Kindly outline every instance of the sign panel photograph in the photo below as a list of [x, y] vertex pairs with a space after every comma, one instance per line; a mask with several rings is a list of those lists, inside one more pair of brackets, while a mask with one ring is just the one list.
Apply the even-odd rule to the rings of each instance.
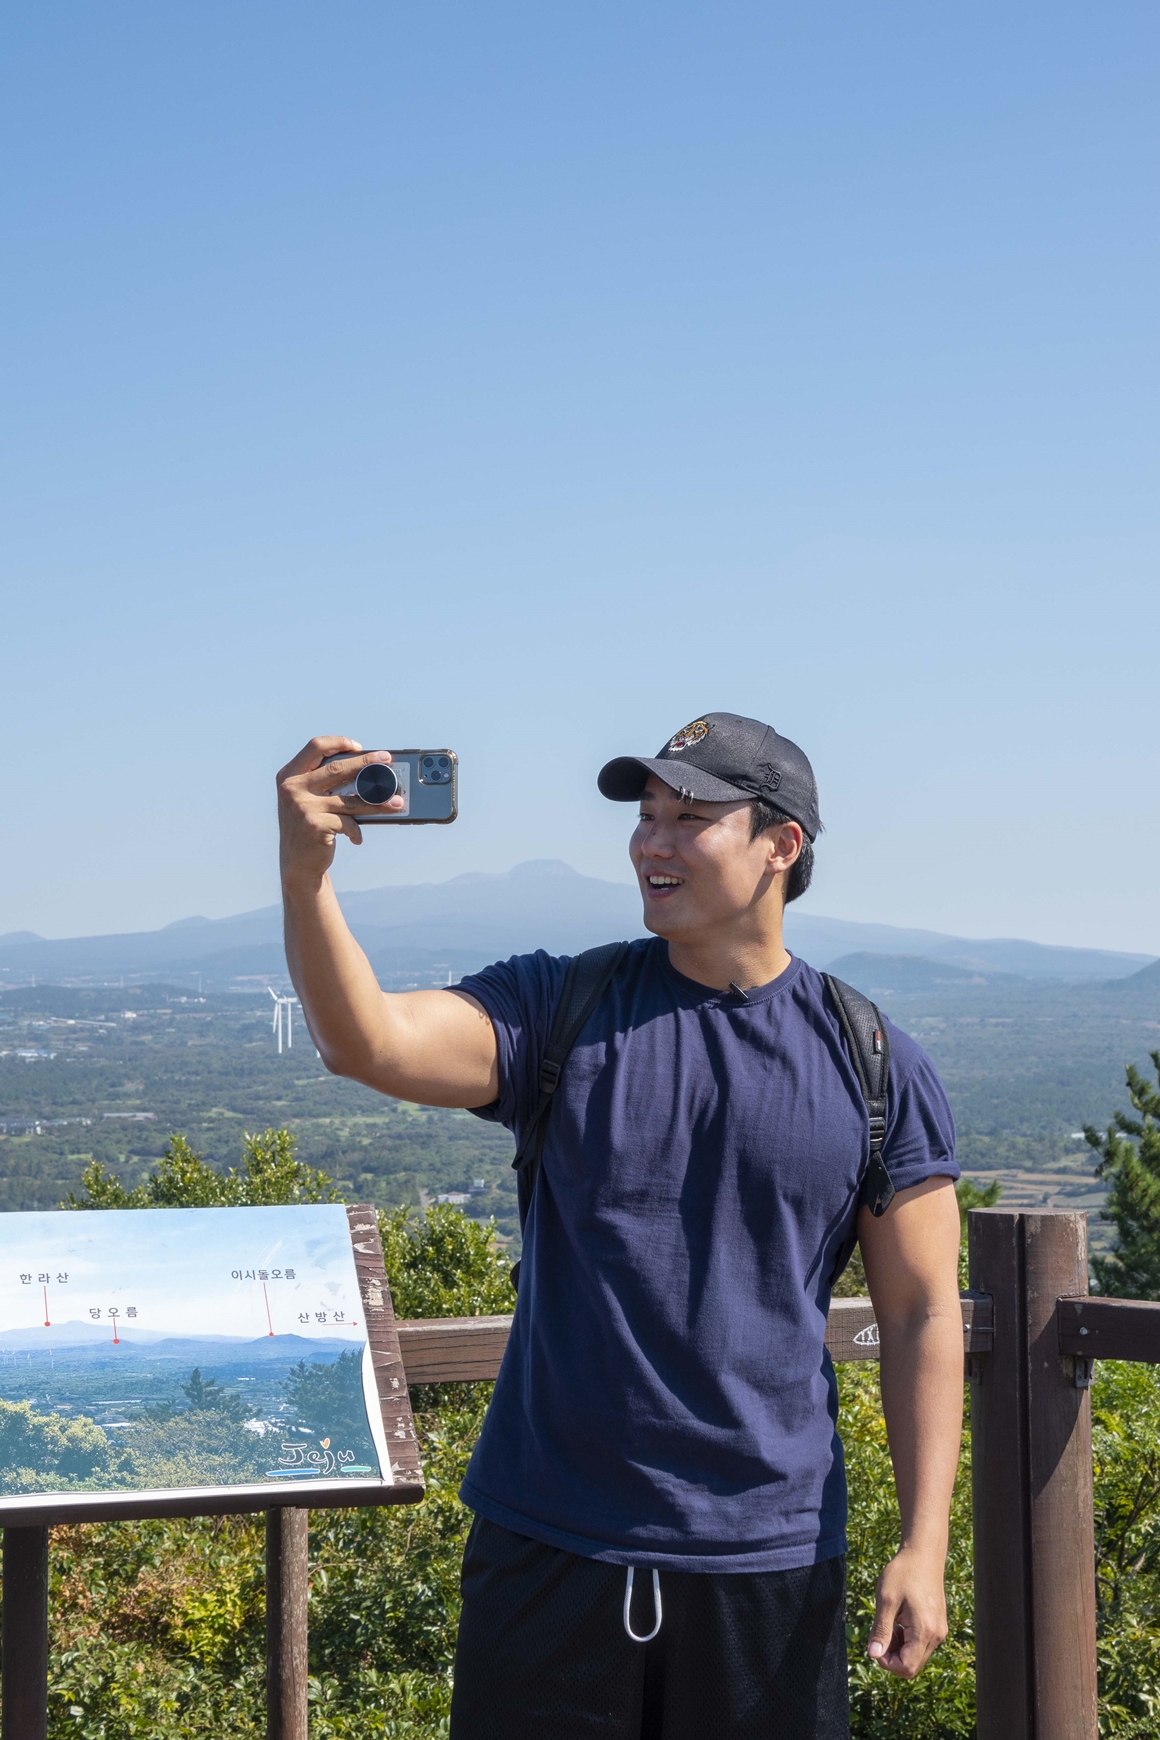
[[373, 1211], [323, 1204], [268, 1207], [27, 1212], [0, 1216], [0, 1522], [56, 1518], [240, 1510], [284, 1502], [316, 1504], [393, 1503], [421, 1495], [414, 1434]]

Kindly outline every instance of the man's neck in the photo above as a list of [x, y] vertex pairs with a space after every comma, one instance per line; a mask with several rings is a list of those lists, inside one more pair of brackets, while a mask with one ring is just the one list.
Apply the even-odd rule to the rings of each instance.
[[742, 939], [720, 938], [670, 940], [668, 944], [670, 963], [676, 971], [697, 983], [720, 990], [735, 986], [745, 991], [770, 983], [789, 967], [792, 958], [784, 947], [780, 922], [760, 937]]

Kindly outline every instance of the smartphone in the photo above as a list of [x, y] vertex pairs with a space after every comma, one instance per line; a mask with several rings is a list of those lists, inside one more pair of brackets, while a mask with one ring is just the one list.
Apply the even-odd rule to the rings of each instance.
[[[391, 823], [451, 823], [457, 817], [457, 757], [450, 749], [390, 751], [391, 764], [375, 763], [362, 767], [353, 780], [337, 788], [336, 795], [357, 796], [365, 803], [384, 805], [397, 794], [404, 799], [402, 808], [380, 813], [361, 813], [357, 818], [360, 826]], [[327, 759], [323, 766], [334, 760], [350, 759], [348, 752]]]

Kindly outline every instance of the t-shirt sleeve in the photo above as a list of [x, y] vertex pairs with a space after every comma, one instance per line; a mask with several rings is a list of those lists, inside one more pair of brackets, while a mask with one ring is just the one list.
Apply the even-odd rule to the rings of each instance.
[[888, 1101], [887, 1134], [882, 1155], [896, 1190], [903, 1190], [933, 1176], [960, 1177], [960, 1170], [955, 1159], [955, 1131], [953, 1117], [943, 1085], [929, 1057], [913, 1040], [892, 1026], [890, 1034], [892, 1052], [891, 1085]]
[[497, 1042], [499, 1087], [497, 1098], [488, 1105], [472, 1109], [476, 1116], [505, 1125], [518, 1136], [539, 1099], [539, 1069], [568, 960], [539, 951], [533, 955], [516, 956], [464, 978], [455, 988], [477, 999], [491, 1019]]

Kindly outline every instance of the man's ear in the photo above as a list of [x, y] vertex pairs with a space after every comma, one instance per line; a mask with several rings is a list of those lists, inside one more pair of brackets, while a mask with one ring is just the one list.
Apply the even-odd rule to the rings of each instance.
[[775, 830], [769, 830], [768, 835], [770, 846], [770, 868], [775, 871], [786, 872], [800, 855], [804, 839], [804, 835], [800, 825], [794, 822], [784, 822]]

